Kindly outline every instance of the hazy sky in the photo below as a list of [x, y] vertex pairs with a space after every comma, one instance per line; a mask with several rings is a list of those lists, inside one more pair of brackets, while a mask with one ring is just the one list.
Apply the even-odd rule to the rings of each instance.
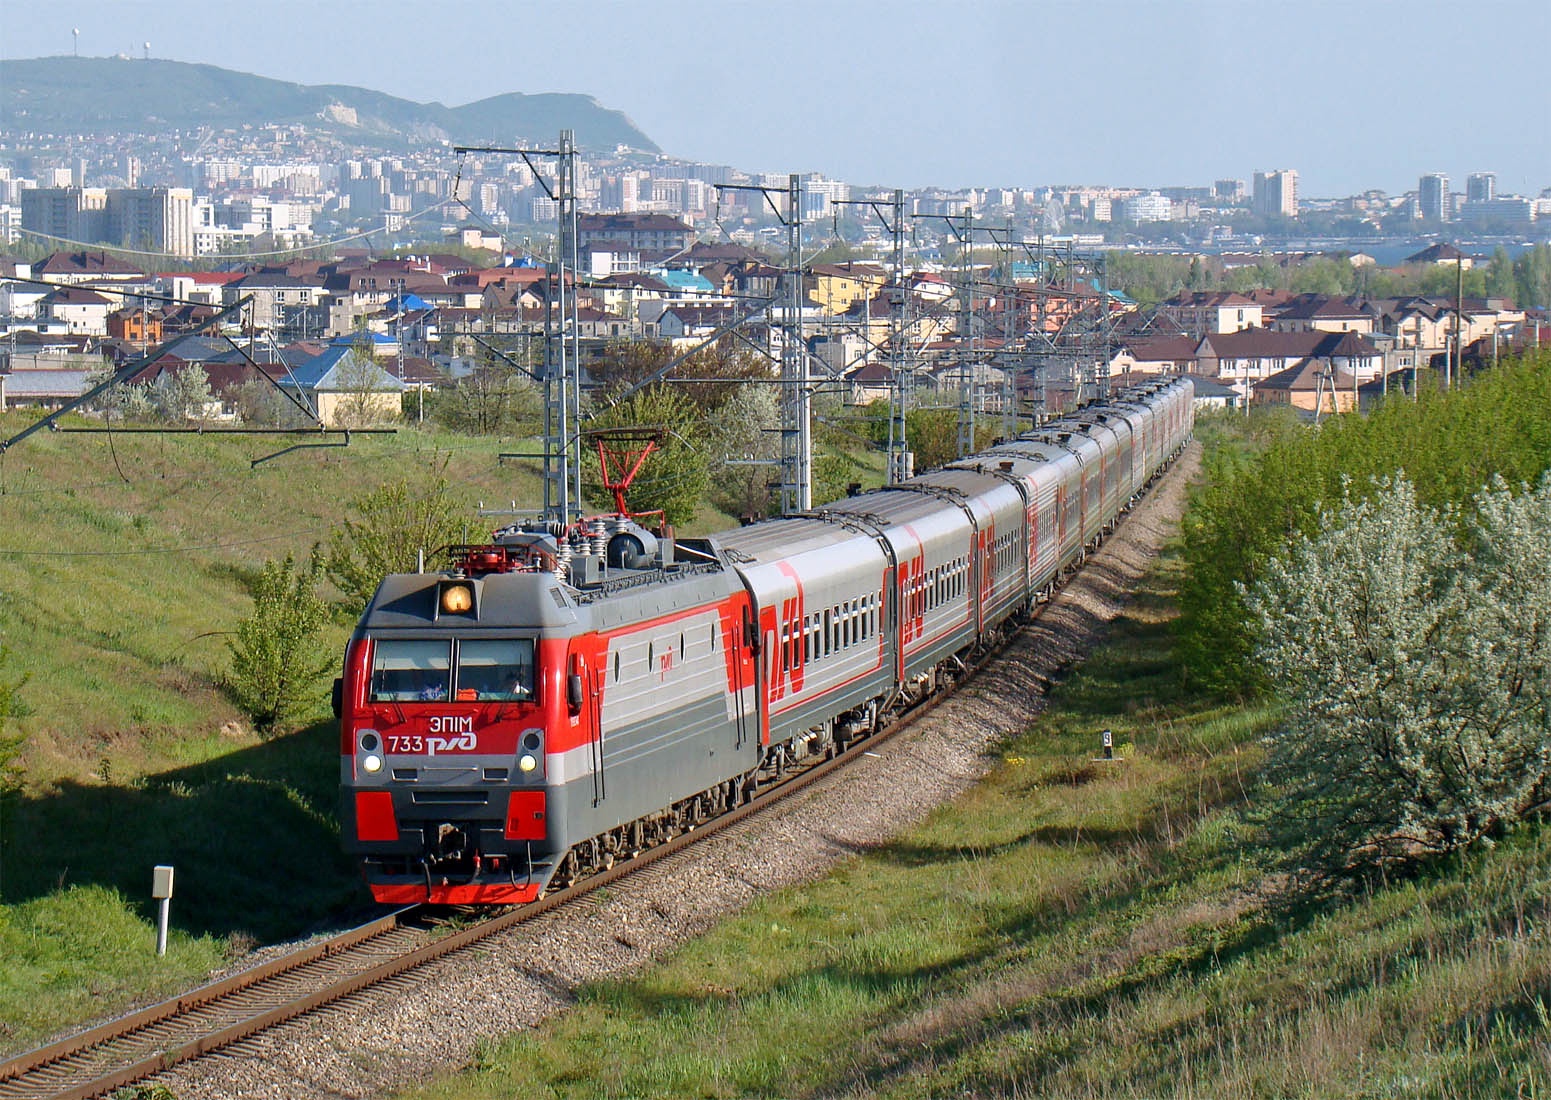
[[903, 187], [1083, 183], [1141, 186], [1199, 185], [1268, 168], [1296, 167], [1304, 197], [1336, 196], [1375, 186], [1394, 193], [1412, 189], [1423, 171], [1447, 171], [1459, 191], [1469, 171], [1496, 171], [1499, 191], [1534, 194], [1551, 185], [1551, 3], [1546, 0], [1071, 0], [617, 0], [254, 0], [6, 0], [0, 11], [0, 53], [9, 58], [70, 54], [76, 27], [81, 55], [126, 54], [204, 63], [307, 84], [341, 83], [454, 106], [505, 92], [579, 92], [623, 112], [670, 154], [757, 171], [817, 171], [856, 183]]

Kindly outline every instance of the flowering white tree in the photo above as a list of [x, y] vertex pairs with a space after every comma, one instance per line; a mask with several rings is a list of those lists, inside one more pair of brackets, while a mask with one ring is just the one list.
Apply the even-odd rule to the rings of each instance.
[[731, 515], [762, 518], [768, 513], [771, 494], [770, 485], [780, 454], [780, 435], [774, 430], [780, 423], [779, 401], [775, 387], [746, 381], [736, 388], [732, 397], [710, 415], [711, 495], [715, 504]]
[[1371, 500], [1347, 499], [1323, 520], [1318, 536], [1298, 540], [1286, 555], [1272, 562], [1247, 599], [1261, 629], [1258, 656], [1287, 706], [1285, 722], [1270, 738], [1264, 820], [1298, 866], [1335, 873], [1464, 847], [1541, 808], [1551, 790], [1551, 478], [1517, 495], [1500, 483], [1478, 495], [1473, 514], [1426, 508], [1403, 476], [1382, 483]]
[[191, 364], [174, 370], [162, 372], [151, 384], [148, 396], [158, 419], [174, 424], [206, 419], [214, 399], [207, 374], [201, 367]]

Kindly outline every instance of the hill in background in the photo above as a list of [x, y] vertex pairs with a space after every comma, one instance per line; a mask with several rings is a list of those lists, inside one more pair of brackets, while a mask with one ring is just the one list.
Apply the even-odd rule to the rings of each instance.
[[461, 143], [531, 141], [552, 141], [561, 129], [573, 129], [582, 147], [609, 149], [619, 145], [654, 153], [659, 148], [621, 112], [602, 107], [593, 97], [577, 94], [503, 94], [451, 109], [439, 103], [422, 104], [366, 89], [342, 85], [302, 85], [206, 65], [154, 59], [59, 57], [5, 61], [0, 66], [5, 92], [0, 99], [0, 130], [89, 133], [235, 127], [245, 125], [304, 123], [355, 141], [397, 143], [448, 140]]

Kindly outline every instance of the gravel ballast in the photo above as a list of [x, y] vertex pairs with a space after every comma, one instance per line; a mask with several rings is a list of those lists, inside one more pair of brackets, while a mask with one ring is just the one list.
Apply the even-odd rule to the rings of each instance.
[[602, 900], [584, 900], [380, 987], [156, 1078], [184, 1100], [287, 1097], [299, 1100], [378, 1097], [469, 1065], [478, 1042], [535, 1025], [570, 1004], [579, 985], [628, 973], [695, 937], [763, 892], [819, 878], [837, 862], [886, 840], [975, 783], [991, 763], [986, 750], [1005, 735], [1025, 728], [1043, 707], [1047, 685], [1093, 648], [1176, 528], [1188, 484], [1199, 464], [1200, 446], [1192, 443], [1150, 494], [1040, 615], [955, 695], [903, 733], [816, 788], [685, 851], [608, 890]]

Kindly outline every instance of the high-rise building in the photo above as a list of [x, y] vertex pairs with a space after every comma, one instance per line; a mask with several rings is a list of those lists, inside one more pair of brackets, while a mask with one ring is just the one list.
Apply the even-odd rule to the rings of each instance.
[[1296, 217], [1298, 213], [1297, 171], [1292, 169], [1256, 171], [1253, 178], [1253, 207], [1256, 213], [1266, 216]]
[[1212, 190], [1212, 198], [1217, 201], [1232, 204], [1242, 202], [1245, 196], [1245, 185], [1242, 179], [1219, 179], [1214, 182]]
[[1156, 191], [1148, 193], [1127, 198], [1124, 203], [1124, 211], [1126, 219], [1136, 224], [1173, 220], [1173, 205], [1172, 200]]
[[1490, 172], [1471, 173], [1467, 178], [1466, 199], [1468, 203], [1484, 203], [1491, 202], [1496, 198], [1495, 191], [1495, 174]]
[[134, 248], [166, 252], [179, 257], [190, 258], [194, 256], [193, 227], [193, 193], [189, 188], [160, 188], [109, 189], [107, 207], [107, 235], [111, 241]]
[[21, 226], [24, 232], [51, 239], [61, 244], [77, 243], [88, 244], [108, 240], [106, 210], [109, 192], [101, 188], [49, 187], [23, 189], [20, 194]]
[[87, 244], [105, 243], [168, 253], [182, 258], [193, 258], [193, 192], [185, 188], [110, 189], [88, 188], [37, 188], [22, 192], [22, 227], [26, 231], [67, 242]]
[[1444, 173], [1428, 173], [1419, 178], [1418, 199], [1419, 216], [1424, 220], [1441, 222], [1448, 221], [1451, 215], [1451, 200], [1449, 188], [1449, 177]]

